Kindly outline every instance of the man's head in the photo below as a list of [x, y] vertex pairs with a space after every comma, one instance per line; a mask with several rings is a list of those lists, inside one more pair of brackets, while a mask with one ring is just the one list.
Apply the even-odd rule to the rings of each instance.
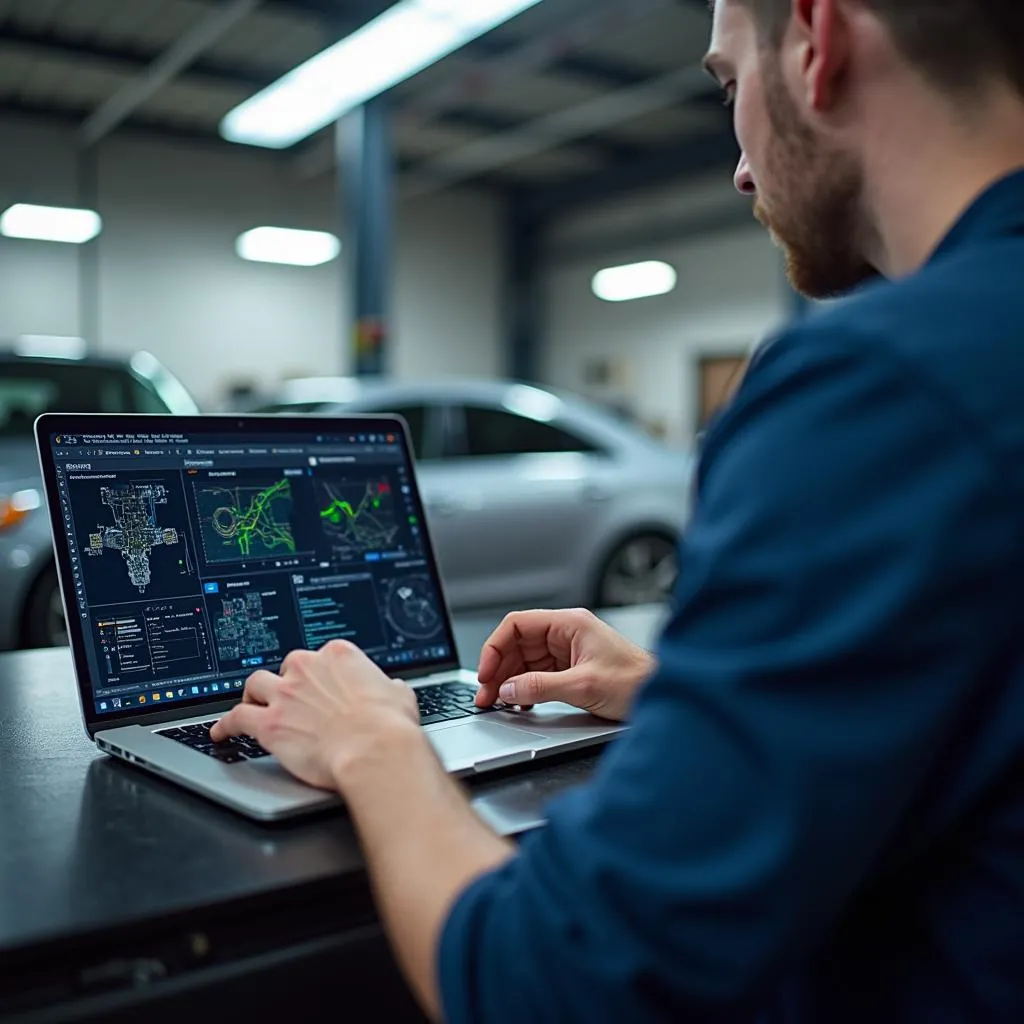
[[1024, 0], [716, 0], [708, 67], [735, 104], [735, 129], [744, 154], [735, 178], [738, 189], [757, 198], [755, 213], [786, 251], [793, 286], [811, 298], [840, 294], [876, 274], [881, 235], [868, 200], [871, 182], [865, 156], [873, 131], [876, 139], [887, 104], [901, 104], [908, 88], [930, 91], [970, 119], [972, 108], [996, 85], [1012, 85], [1024, 99]]

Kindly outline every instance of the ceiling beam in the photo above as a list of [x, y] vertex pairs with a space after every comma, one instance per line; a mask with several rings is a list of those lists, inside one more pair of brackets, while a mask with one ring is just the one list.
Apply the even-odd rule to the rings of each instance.
[[235, 26], [257, 10], [263, 0], [224, 0], [150, 63], [146, 69], [107, 99], [83, 122], [78, 134], [79, 145], [87, 148], [96, 144], [113, 131], [139, 107], [156, 94]]
[[364, 23], [392, 5], [395, 0], [372, 0], [368, 3], [363, 0], [268, 0], [269, 8], [292, 13], [297, 13], [321, 21], [331, 21], [335, 19]]
[[555, 185], [523, 190], [520, 196], [520, 208], [525, 216], [540, 222], [550, 222], [569, 212], [672, 181], [719, 171], [727, 173], [733, 170], [739, 157], [739, 149], [729, 123], [719, 129], [710, 131], [672, 146], [650, 152], [641, 160], [622, 165], [606, 173], [574, 176]]
[[460, 52], [452, 74], [435, 88], [406, 97], [400, 115], [406, 123], [426, 121], [447, 107], [464, 103], [471, 98], [476, 106], [489, 94], [510, 89], [524, 77], [586, 67], [598, 78], [602, 89], [629, 87], [649, 78], [650, 73], [583, 56], [581, 52], [587, 45], [622, 32], [641, 18], [671, 8], [677, 0], [573, 0], [565, 0], [562, 20], [528, 39], [511, 44], [497, 41], [494, 35], [484, 36]]
[[[221, 139], [216, 133], [200, 129], [177, 125], [136, 113], [121, 125], [121, 131], [135, 138], [150, 141], [177, 141], [227, 152], [229, 148], [237, 152], [238, 147]], [[65, 128], [72, 129], [79, 126], [91, 111], [86, 106], [70, 107], [23, 99], [8, 98], [0, 101], [0, 117], [26, 118], [36, 122], [46, 122]], [[272, 159], [281, 159], [280, 154], [269, 150], [263, 150]]]
[[557, 59], [553, 67], [554, 71], [565, 76], [589, 80], [595, 85], [616, 88], [622, 88], [638, 84], [648, 77], [648, 73], [631, 66], [591, 56], [567, 53]]
[[[531, 123], [530, 119], [519, 118], [470, 107], [462, 107], [444, 111], [436, 120], [436, 124], [475, 130], [492, 135], [516, 131]], [[574, 151], [584, 152], [604, 164], [624, 162], [638, 157], [642, 152], [640, 147], [613, 141], [605, 138], [594, 137], [571, 144]]]
[[[470, 100], [477, 109], [489, 94], [512, 89], [526, 77], [573, 68], [592, 63], [579, 52], [587, 45], [622, 31], [640, 18], [674, 7], [678, 0], [563, 0], [562, 19], [526, 41], [514, 43], [497, 42], [492, 35], [485, 36], [461, 50], [451, 62], [452, 73], [436, 86], [402, 95], [396, 111], [396, 129], [430, 123], [448, 109], [464, 107]], [[296, 177], [309, 179], [328, 172], [334, 167], [333, 140], [325, 136], [297, 153], [295, 165]], [[609, 76], [615, 84], [635, 85], [647, 77], [637, 70], [618, 67], [612, 72], [607, 62], [602, 62], [602, 88], [609, 88]]]
[[[59, 58], [70, 62], [100, 64], [127, 75], [135, 75], [149, 66], [157, 54], [120, 47], [106, 46], [93, 40], [81, 41], [8, 23], [0, 27], [0, 48], [8, 48], [30, 55]], [[211, 85], [228, 84], [243, 89], [257, 91], [269, 85], [279, 77], [200, 56], [189, 67], [185, 75], [191, 80], [208, 79]]]
[[[571, 44], [565, 33], [557, 29], [542, 33], [539, 39], [546, 40], [547, 48], [551, 53], [547, 68], [550, 72], [584, 80], [594, 86], [605, 88], [620, 88], [636, 84], [649, 77], [648, 73], [637, 67], [607, 58], [570, 52]], [[529, 44], [522, 41], [511, 42], [485, 35], [464, 47], [464, 54], [481, 65], [507, 57]], [[591, 9], [589, 21], [592, 31], [586, 33], [590, 38], [599, 38], [603, 36], [595, 19], [595, 12]], [[634, 16], [644, 13], [653, 3], [630, 5]], [[668, 3], [656, 3], [657, 7], [666, 7]]]
[[267, 12], [305, 18], [321, 27], [333, 42], [345, 37], [370, 22], [390, 7], [397, 0], [265, 0]]
[[611, 254], [636, 252], [655, 246], [674, 243], [727, 230], [754, 225], [750, 202], [736, 194], [733, 202], [691, 214], [658, 219], [622, 230], [609, 231], [576, 240], [544, 243], [543, 253], [546, 260], [556, 264], [591, 263], [595, 258], [604, 259]]
[[405, 183], [402, 194], [407, 197], [420, 197], [574, 141], [591, 137], [617, 125], [705, 94], [711, 87], [710, 81], [699, 64], [656, 77], [636, 86], [610, 93], [539, 118], [509, 132], [485, 138], [433, 158]]

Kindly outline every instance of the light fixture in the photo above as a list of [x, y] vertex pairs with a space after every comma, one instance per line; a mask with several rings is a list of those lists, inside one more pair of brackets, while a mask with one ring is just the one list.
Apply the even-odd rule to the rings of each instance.
[[667, 294], [675, 289], [678, 279], [677, 271], [669, 264], [659, 261], [649, 261], [604, 269], [594, 276], [592, 286], [594, 294], [600, 299], [610, 302], [623, 302]]
[[272, 148], [287, 148], [323, 128], [351, 110], [400, 83], [540, 2], [529, 0], [401, 0], [373, 21], [305, 62], [228, 113], [220, 125], [221, 136], [230, 141]]
[[92, 210], [28, 204], [15, 204], [7, 209], [0, 217], [0, 233], [8, 237], [77, 244], [82, 244], [96, 237], [102, 229], [102, 220], [99, 214]]
[[252, 229], [239, 236], [236, 242], [236, 253], [240, 258], [251, 261], [308, 267], [318, 266], [331, 261], [340, 254], [341, 244], [336, 236], [326, 232], [290, 229], [265, 226]]
[[28, 489], [16, 492], [12, 495], [0, 494], [0, 530], [8, 529], [20, 523], [32, 512], [40, 508], [43, 501], [38, 490], [34, 489]]
[[22, 335], [15, 339], [12, 347], [15, 353], [24, 357], [62, 358], [75, 360], [84, 358], [87, 353], [87, 345], [84, 338], [73, 336], [43, 335]]

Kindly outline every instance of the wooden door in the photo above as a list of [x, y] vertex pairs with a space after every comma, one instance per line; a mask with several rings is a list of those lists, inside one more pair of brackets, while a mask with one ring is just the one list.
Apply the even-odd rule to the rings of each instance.
[[745, 355], [735, 356], [706, 357], [701, 359], [699, 368], [700, 382], [700, 391], [699, 428], [703, 429], [712, 417], [730, 401], [741, 383], [749, 362], [749, 357]]

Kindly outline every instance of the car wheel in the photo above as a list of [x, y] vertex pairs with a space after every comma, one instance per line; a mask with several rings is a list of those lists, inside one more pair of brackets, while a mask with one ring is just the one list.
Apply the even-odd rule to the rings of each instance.
[[676, 543], [666, 536], [657, 534], [646, 534], [631, 538], [616, 549], [605, 564], [597, 590], [597, 608], [610, 608], [662, 603], [670, 597], [676, 582], [679, 570]]
[[27, 602], [24, 623], [24, 640], [26, 647], [37, 648], [67, 646], [68, 642], [68, 634], [59, 584], [55, 567], [50, 566], [42, 575], [33, 587]]

